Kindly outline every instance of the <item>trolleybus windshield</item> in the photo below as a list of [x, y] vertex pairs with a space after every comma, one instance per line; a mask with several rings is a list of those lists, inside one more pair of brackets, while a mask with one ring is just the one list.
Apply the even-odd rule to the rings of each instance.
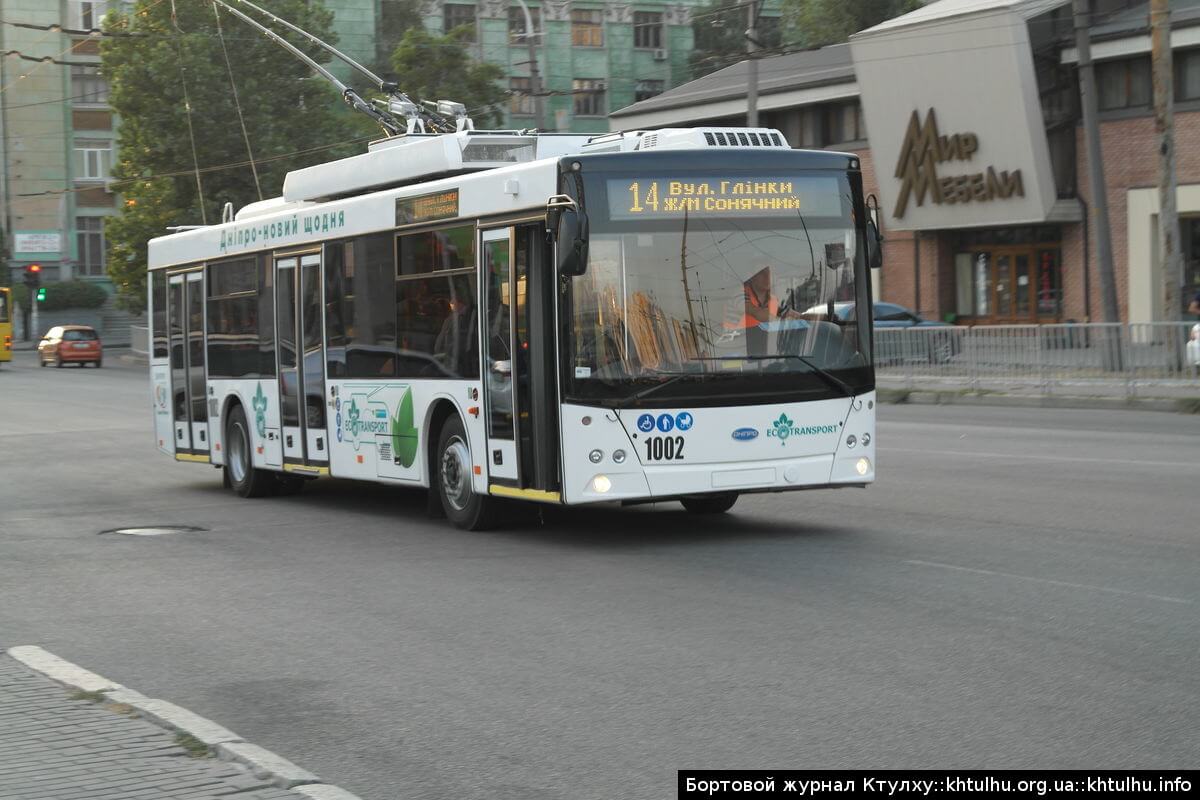
[[588, 270], [570, 284], [568, 394], [584, 401], [645, 401], [661, 406], [667, 398], [754, 397], [765, 400], [801, 393], [806, 398], [870, 389], [869, 320], [859, 320], [852, 307], [865, 300], [866, 263], [861, 253], [862, 233], [854, 214], [856, 191], [845, 172], [826, 170], [813, 172], [634, 175], [599, 173], [584, 177], [590, 229]]

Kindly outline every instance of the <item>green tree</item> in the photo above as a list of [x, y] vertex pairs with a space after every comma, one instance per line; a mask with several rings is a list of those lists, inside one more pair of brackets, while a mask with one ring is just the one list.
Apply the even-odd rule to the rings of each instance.
[[[227, 12], [220, 15], [225, 44], [224, 50], [211, 3], [137, 1], [130, 15], [114, 12], [105, 19], [108, 35], [101, 44], [101, 65], [110, 85], [110, 104], [122, 120], [118, 135], [119, 157], [112, 174], [126, 203], [106, 227], [110, 272], [123, 306], [133, 309], [145, 308], [146, 240], [166, 233], [166, 226], [219, 222], [225, 201], [240, 207], [259, 198], [231, 87], [232, 74], [264, 197], [277, 196], [287, 171], [354, 151], [353, 140], [370, 135], [370, 127], [346, 110], [335, 90], [292, 55]], [[270, 10], [331, 42], [331, 14], [320, 4], [300, 0], [272, 0]], [[295, 39], [295, 45], [320, 61], [328, 59], [315, 45]], [[204, 201], [202, 209], [193, 166], [200, 165]], [[189, 116], [184, 99], [185, 87], [192, 112]]]
[[418, 0], [380, 0], [379, 20], [376, 35], [376, 56], [373, 70], [386, 80], [398, 80], [392, 65], [391, 57], [395, 49], [407, 31], [414, 28], [421, 28], [423, 23]]
[[[692, 77], [696, 78], [731, 65], [746, 58], [748, 18], [746, 6], [742, 0], [712, 0], [709, 4], [695, 8], [693, 12], [693, 26], [694, 48], [689, 55], [689, 67]], [[780, 17], [760, 15], [758, 23], [758, 42], [761, 49], [777, 50], [781, 44]]]
[[393, 54], [392, 63], [395, 73], [400, 76], [400, 89], [415, 100], [452, 100], [464, 104], [479, 127], [500, 124], [499, 108], [507, 95], [497, 82], [504, 77], [504, 72], [498, 65], [471, 61], [468, 55], [469, 27], [462, 26], [442, 35], [431, 34], [421, 26], [407, 30]]
[[798, 48], [814, 48], [847, 41], [852, 34], [921, 7], [921, 0], [782, 0], [785, 23], [785, 39]]

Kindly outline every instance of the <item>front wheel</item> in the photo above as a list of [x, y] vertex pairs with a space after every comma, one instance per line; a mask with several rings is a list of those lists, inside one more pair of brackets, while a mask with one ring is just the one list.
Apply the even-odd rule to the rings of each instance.
[[431, 491], [437, 491], [445, 514], [457, 527], [468, 530], [484, 530], [495, 524], [496, 501], [491, 497], [477, 493], [473, 486], [473, 463], [464, 427], [458, 416], [451, 416], [441, 428], [432, 469]]
[[680, 502], [687, 511], [694, 514], [717, 514], [724, 513], [731, 509], [738, 499], [738, 493], [725, 493], [681, 498]]
[[235, 406], [231, 411], [226, 428], [226, 462], [224, 468], [226, 479], [230, 487], [241, 497], [260, 497], [270, 492], [275, 487], [275, 479], [270, 471], [258, 469], [253, 466], [251, 440], [245, 414], [240, 406]]

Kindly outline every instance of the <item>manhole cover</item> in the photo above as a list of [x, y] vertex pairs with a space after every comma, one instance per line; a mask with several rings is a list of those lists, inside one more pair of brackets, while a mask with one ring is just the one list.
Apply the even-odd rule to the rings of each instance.
[[136, 526], [106, 530], [99, 532], [103, 534], [118, 534], [136, 536], [156, 536], [203, 531], [207, 529], [201, 527], [184, 525], [152, 525], [148, 526]]

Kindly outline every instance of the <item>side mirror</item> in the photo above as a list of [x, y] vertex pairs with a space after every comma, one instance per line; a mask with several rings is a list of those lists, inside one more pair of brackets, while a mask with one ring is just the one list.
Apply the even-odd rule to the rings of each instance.
[[557, 266], [560, 275], [574, 277], [582, 275], [586, 272], [588, 251], [588, 222], [586, 214], [570, 206], [557, 209], [555, 226], [557, 250]]
[[882, 244], [883, 238], [873, 218], [868, 218], [866, 234], [867, 242], [867, 254], [868, 266], [873, 269], [881, 268], [883, 263]]

